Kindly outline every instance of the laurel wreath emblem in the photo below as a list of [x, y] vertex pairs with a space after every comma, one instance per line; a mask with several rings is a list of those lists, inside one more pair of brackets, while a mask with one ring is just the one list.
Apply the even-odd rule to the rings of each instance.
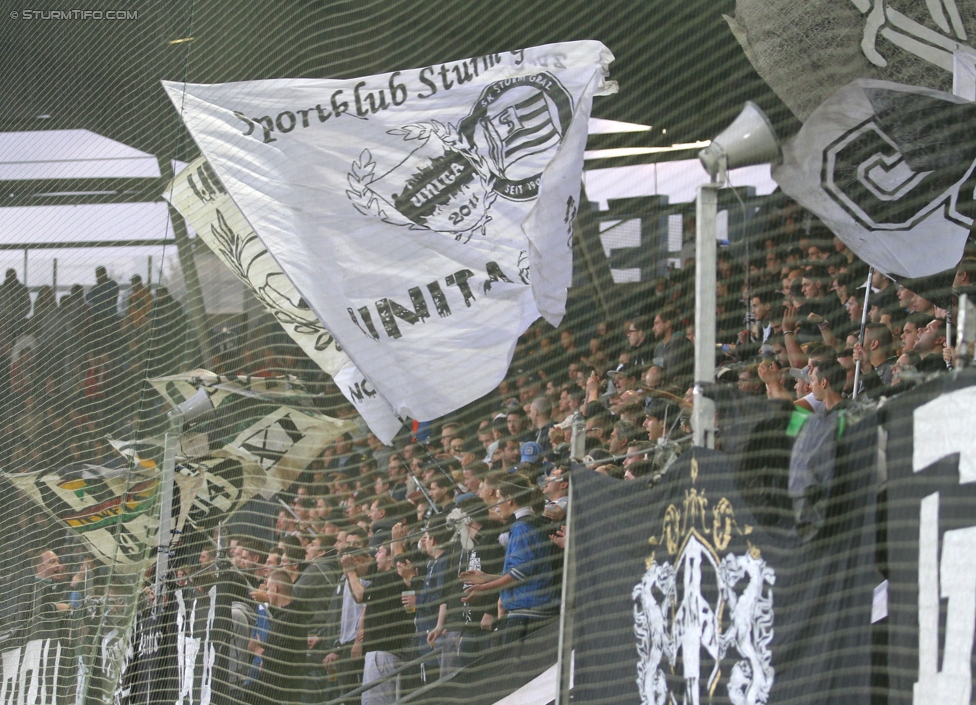
[[[266, 277], [263, 284], [251, 278], [251, 268], [259, 259], [271, 256], [253, 231], [249, 231], [245, 236], [235, 232], [222, 212], [216, 209], [217, 223], [211, 225], [211, 232], [216, 241], [216, 251], [231, 270], [239, 279], [250, 286], [259, 300], [265, 307], [282, 325], [291, 326], [294, 332], [301, 335], [316, 335], [315, 350], [322, 351], [335, 343], [331, 334], [311, 312], [307, 318], [295, 314], [294, 309], [283, 306], [280, 299], [288, 300], [287, 296], [282, 296]], [[298, 309], [308, 310], [308, 306], [300, 299]]]
[[375, 179], [375, 163], [369, 150], [365, 148], [359, 156], [359, 160], [352, 163], [352, 171], [348, 173], [347, 178], [350, 188], [346, 192], [356, 209], [364, 215], [373, 215], [385, 220], [387, 215], [381, 206], [379, 200], [367, 186]]

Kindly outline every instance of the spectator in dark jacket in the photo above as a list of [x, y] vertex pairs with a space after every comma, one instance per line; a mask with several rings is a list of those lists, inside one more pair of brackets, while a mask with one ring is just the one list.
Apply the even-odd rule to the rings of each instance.
[[[376, 575], [364, 593], [365, 608], [363, 618], [364, 683], [375, 681], [398, 667], [407, 655], [412, 654], [411, 643], [414, 632], [413, 614], [403, 603], [404, 593], [415, 592], [416, 571], [408, 559], [395, 566], [390, 543], [382, 541], [375, 548]], [[391, 680], [363, 693], [362, 705], [387, 705], [396, 701], [396, 682]]]
[[665, 370], [666, 377], [669, 383], [684, 387], [690, 382], [693, 375], [694, 355], [693, 346], [686, 336], [675, 330], [676, 326], [680, 321], [678, 314], [672, 309], [663, 309], [654, 319], [653, 331], [658, 344], [655, 350], [654, 364], [662, 366]]
[[277, 569], [268, 577], [268, 597], [270, 626], [266, 641], [258, 649], [262, 664], [256, 689], [259, 702], [276, 705], [297, 702], [305, 676], [306, 625], [300, 612], [291, 608], [293, 587], [290, 575], [286, 570]]

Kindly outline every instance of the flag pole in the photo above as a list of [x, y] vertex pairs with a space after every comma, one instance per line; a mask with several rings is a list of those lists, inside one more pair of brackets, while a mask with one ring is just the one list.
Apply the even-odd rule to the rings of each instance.
[[578, 410], [573, 412], [571, 428], [570, 455], [571, 459], [582, 460], [585, 455], [585, 428], [586, 420]]
[[184, 426], [214, 408], [210, 396], [204, 388], [200, 387], [195, 394], [176, 407], [170, 410], [167, 416], [167, 429], [164, 439], [164, 452], [162, 468], [160, 476], [161, 489], [160, 496], [160, 513], [154, 587], [154, 609], [161, 611], [167, 585], [166, 574], [169, 568], [169, 554], [173, 541], [172, 507], [175, 476], [176, 456]]
[[166, 576], [172, 537], [172, 513], [173, 487], [175, 480], [175, 458], [185, 418], [179, 409], [172, 409], [168, 415], [168, 427], [164, 437], [164, 454], [160, 479], [161, 485], [157, 554], [154, 587], [154, 614], [162, 612], [164, 596], [167, 584]]
[[575, 601], [575, 567], [573, 539], [575, 528], [572, 523], [573, 519], [573, 506], [574, 484], [572, 474], [570, 474], [568, 485], [568, 496], [565, 516], [566, 528], [564, 547], [562, 585], [559, 620], [557, 656], [557, 671], [558, 681], [555, 705], [570, 705], [573, 653], [573, 629], [572, 612]]
[[[435, 514], [440, 514], [441, 510], [432, 499], [423, 484], [417, 481], [417, 487]], [[404, 466], [408, 479], [411, 477], [409, 464], [398, 449], [394, 442], [390, 445], [393, 447], [394, 451]], [[429, 450], [427, 455], [430, 455]]]
[[694, 395], [692, 425], [694, 432], [694, 445], [714, 448], [715, 435], [714, 406], [701, 392], [701, 384], [714, 382], [715, 375], [716, 305], [716, 262], [717, 258], [716, 227], [718, 191], [725, 183], [725, 168], [720, 176], [710, 183], [699, 185], [696, 203], [696, 251], [695, 296]]
[[[952, 348], [952, 317], [951, 300], [947, 309], [946, 310], [946, 317], [944, 325], [946, 337], [946, 346]], [[949, 371], [953, 369], [953, 360], [946, 360], [946, 366]]]
[[[863, 349], [864, 336], [869, 307], [870, 294], [874, 271], [874, 267], [869, 267], [869, 270], [865, 287], [865, 293], [863, 303], [861, 319], [858, 342], [862, 349], [862, 358], [865, 353]], [[855, 367], [855, 373], [852, 398], [857, 398], [861, 367], [861, 360], [857, 360]]]

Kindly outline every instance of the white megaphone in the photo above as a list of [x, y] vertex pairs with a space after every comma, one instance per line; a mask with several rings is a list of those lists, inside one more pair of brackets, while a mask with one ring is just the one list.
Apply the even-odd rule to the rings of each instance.
[[699, 152], [699, 158], [703, 166], [712, 178], [713, 182], [725, 182], [728, 169], [758, 164], [781, 161], [780, 145], [770, 121], [761, 109], [751, 101], [747, 101], [743, 109], [734, 121], [719, 135], [712, 140], [709, 146]]
[[214, 410], [214, 405], [210, 395], [205, 388], [200, 387], [195, 394], [189, 397], [173, 410], [169, 413], [180, 416], [183, 424], [187, 424], [191, 423], [208, 412]]

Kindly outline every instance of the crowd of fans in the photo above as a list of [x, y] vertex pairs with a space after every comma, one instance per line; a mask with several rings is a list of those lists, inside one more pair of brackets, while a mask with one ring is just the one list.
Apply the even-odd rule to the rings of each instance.
[[[621, 480], [657, 482], [691, 442], [690, 417], [694, 343], [692, 273], [686, 268], [659, 282], [633, 315], [554, 330], [535, 324], [519, 341], [509, 375], [494, 394], [391, 449], [368, 433], [341, 436], [311, 463], [279, 507], [272, 529], [262, 532], [237, 524], [224, 557], [207, 542], [179, 566], [177, 585], [205, 592], [217, 575], [233, 576], [240, 588], [235, 604], [229, 684], [243, 701], [324, 703], [413, 662], [402, 673], [401, 689], [444, 678], [543, 627], [558, 615], [570, 472], [596, 471]], [[775, 232], [744, 264], [721, 252], [717, 268], [717, 380], [746, 395], [788, 401], [798, 413], [827, 416], [849, 404], [858, 360], [860, 392], [867, 396], [896, 394], [926, 373], [944, 372], [952, 365], [946, 319], [954, 315], [955, 294], [973, 291], [976, 258], [965, 257], [948, 292], [917, 294], [875, 272], [866, 289], [869, 271], [842, 242], [801, 229], [794, 204], [779, 211]], [[85, 295], [79, 288], [55, 306], [51, 292], [40, 291], [29, 318], [30, 299], [10, 271], [0, 290], [0, 341], [9, 373], [0, 377], [8, 473], [81, 461], [99, 463], [111, 454], [105, 435], [138, 434], [140, 387], [147, 377], [173, 370], [165, 352], [185, 343], [185, 326], [179, 306], [160, 288], [153, 297], [135, 277], [120, 316], [118, 287], [100, 270], [98, 284]], [[393, 703], [397, 686], [392, 679], [361, 693], [362, 703]], [[577, 415], [585, 422], [582, 463], [570, 465], [572, 424]], [[51, 555], [35, 564], [49, 583], [68, 576], [50, 569]], [[288, 366], [280, 360], [250, 364], [243, 356], [244, 372]], [[866, 296], [868, 309], [863, 341], [858, 338]]]
[[[79, 284], [58, 300], [52, 286], [40, 286], [32, 292], [9, 269], [0, 288], [0, 444], [3, 473], [11, 475], [44, 470], [78, 470], [88, 464], [124, 470], [128, 465], [113, 449], [108, 439], [136, 439], [149, 432], [145, 421], [158, 414], [159, 403], [148, 393], [147, 378], [176, 371], [193, 355], [186, 347], [186, 325], [181, 307], [162, 286], [150, 293], [138, 275], [131, 278], [128, 291], [122, 291], [102, 267], [96, 268], [96, 284], [86, 292]], [[66, 650], [85, 639], [83, 598], [96, 595], [96, 562], [78, 535], [57, 525], [48, 514], [5, 481], [0, 499], [0, 524], [4, 538], [0, 552], [0, 649], [21, 642], [24, 634], [43, 639], [56, 633], [55, 624], [68, 625], [71, 637], [62, 641]], [[103, 601], [114, 589], [103, 579], [97, 589]]]
[[[555, 619], [558, 614], [568, 467], [549, 468], [543, 461], [540, 444], [528, 443], [522, 447], [505, 432], [506, 449], [495, 453], [498, 462], [485, 463], [488, 445], [499, 445], [489, 432], [477, 453], [460, 445], [463, 438], [458, 425], [444, 424], [435, 444], [410, 443], [396, 452], [387, 452], [382, 471], [370, 451], [388, 451], [370, 435], [364, 448], [356, 448], [348, 435], [341, 437], [308, 469], [309, 483], [299, 485], [293, 499], [277, 513], [272, 542], [239, 533], [229, 539], [230, 580], [243, 580], [245, 587], [235, 639], [237, 653], [250, 655], [248, 668], [235, 668], [230, 682], [241, 700], [323, 703], [408, 665], [401, 675], [400, 692], [447, 677], [498, 647], [502, 649]], [[204, 549], [199, 562], [182, 566], [179, 579], [204, 591], [220, 565], [213, 550]], [[398, 686], [393, 678], [361, 694], [363, 703], [393, 702]]]
[[[291, 583], [293, 611], [307, 610], [298, 631], [308, 637], [305, 659], [289, 674], [308, 703], [324, 702], [439, 648], [440, 652], [419, 668], [425, 681], [447, 676], [496, 646], [508, 645], [555, 618], [558, 608], [573, 419], [577, 411], [585, 421], [584, 458], [574, 472], [596, 471], [618, 479], [656, 482], [689, 445], [693, 334], [690, 305], [663, 285], [648, 311], [622, 321], [598, 323], [585, 344], [576, 345], [580, 332], [571, 328], [550, 332], [535, 326], [520, 341], [509, 376], [489, 401], [433, 426], [430, 438], [389, 449], [372, 436], [339, 438], [311, 467], [291, 506], [278, 514], [275, 543], [242, 536], [233, 541], [232, 560], [256, 585], [265, 574], [266, 590], [278, 580]], [[750, 267], [748, 283], [738, 265], [724, 257], [719, 263], [719, 382], [737, 388], [740, 394], [790, 401], [799, 415], [827, 416], [850, 403], [856, 361], [861, 360], [860, 391], [864, 396], [896, 394], [926, 373], [947, 371], [953, 354], [944, 337], [953, 304], [947, 295], [944, 309], [880, 275], [872, 276], [864, 343], [857, 342], [869, 270], [838, 241], [818, 242], [801, 236], [785, 250], [771, 242]], [[976, 271], [976, 259], [961, 263], [951, 290], [968, 291]], [[393, 683], [389, 681], [362, 694], [364, 703], [393, 702]], [[799, 501], [796, 525], [802, 536], [813, 519]], [[260, 630], [253, 631], [248, 646], [260, 658]], [[285, 690], [269, 684], [269, 697], [283, 698]]]
[[147, 378], [177, 371], [185, 358], [186, 324], [182, 308], [162, 286], [151, 294], [138, 275], [132, 276], [128, 293], [120, 300], [119, 284], [109, 279], [103, 266], [96, 269], [97, 283], [86, 294], [79, 284], [57, 302], [53, 288], [41, 285], [32, 301], [28, 288], [17, 280], [15, 270], [8, 270], [0, 291], [0, 446], [3, 450], [5, 472], [20, 472], [61, 466], [75, 462], [106, 462], [113, 453], [105, 438], [134, 438], [140, 435], [140, 420], [149, 417], [140, 402], [158, 403], [145, 391]]

